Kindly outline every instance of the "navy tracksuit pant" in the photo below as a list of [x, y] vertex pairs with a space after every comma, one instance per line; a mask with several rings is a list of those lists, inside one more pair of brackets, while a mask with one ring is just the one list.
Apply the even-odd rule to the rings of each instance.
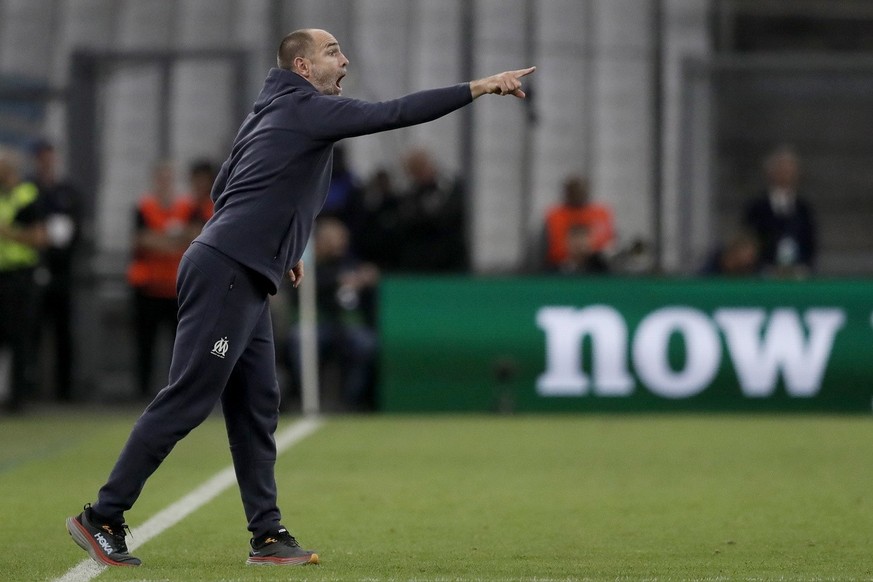
[[106, 484], [100, 490], [93, 511], [112, 520], [121, 520], [124, 512], [132, 507], [149, 477], [179, 441], [208, 417], [217, 401], [221, 400], [233, 462], [250, 531], [256, 537], [277, 529], [280, 519], [274, 473], [276, 454], [274, 435], [277, 426], [280, 394], [276, 375], [273, 336], [266, 279], [212, 248], [195, 242], [187, 250], [180, 265], [177, 285], [179, 297], [179, 321], [167, 386], [161, 390], [136, 423]]

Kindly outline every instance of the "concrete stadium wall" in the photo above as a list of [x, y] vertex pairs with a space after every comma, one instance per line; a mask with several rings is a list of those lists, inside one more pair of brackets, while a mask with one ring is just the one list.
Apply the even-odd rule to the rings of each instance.
[[[620, 240], [655, 237], [654, 162], [655, 0], [41, 0], [0, 0], [0, 74], [40, 79], [59, 89], [67, 84], [71, 51], [84, 48], [104, 50], [219, 48], [243, 48], [249, 55], [250, 73], [245, 91], [252, 100], [273, 60], [276, 43], [283, 33], [302, 26], [324, 27], [334, 32], [352, 60], [345, 94], [373, 100], [387, 99], [421, 88], [467, 80], [464, 74], [482, 75], [534, 63], [540, 68], [532, 80], [534, 98], [529, 106], [502, 99], [475, 104], [470, 118], [458, 113], [427, 126], [353, 140], [349, 145], [352, 166], [363, 175], [395, 162], [403, 150], [415, 144], [429, 147], [449, 171], [469, 170], [475, 267], [482, 271], [509, 271], [519, 266], [544, 210], [560, 197], [560, 183], [567, 174], [582, 173], [592, 178], [594, 197], [615, 207]], [[172, 70], [169, 112], [158, 111], [159, 72], [152, 66], [125, 67], [107, 74], [103, 88], [101, 183], [97, 197], [96, 237], [101, 251], [123, 254], [128, 248], [132, 205], [138, 194], [148, 186], [149, 167], [162, 152], [183, 164], [198, 156], [223, 157], [240, 120], [234, 117], [227, 65], [180, 62]], [[707, 2], [663, 1], [661, 19], [663, 32], [665, 99], [663, 242], [667, 260], [676, 236], [675, 168], [677, 163], [678, 70], [683, 59], [708, 53]], [[65, 146], [65, 107], [54, 101], [46, 113], [45, 132]], [[171, 115], [173, 128], [168, 152], [158, 151], [156, 132], [159, 115]], [[472, 160], [463, 160], [464, 123], [472, 118]]]

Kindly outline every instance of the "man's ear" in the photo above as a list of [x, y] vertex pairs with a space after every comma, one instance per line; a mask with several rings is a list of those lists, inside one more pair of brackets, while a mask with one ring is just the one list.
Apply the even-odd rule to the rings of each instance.
[[300, 56], [296, 56], [293, 61], [293, 70], [299, 74], [304, 77], [308, 77], [310, 73], [311, 67], [311, 62], [307, 58]]

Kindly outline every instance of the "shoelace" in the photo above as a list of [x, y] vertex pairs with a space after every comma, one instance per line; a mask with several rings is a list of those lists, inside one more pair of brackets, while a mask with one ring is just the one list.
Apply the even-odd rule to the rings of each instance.
[[109, 528], [108, 532], [112, 538], [113, 545], [121, 552], [126, 553], [128, 550], [126, 543], [126, 533], [132, 535], [129, 526], [125, 523], [118, 524], [105, 524]]
[[[117, 547], [118, 551], [126, 553], [128, 550], [125, 539], [126, 535], [125, 532], [132, 535], [130, 528], [126, 523], [120, 522], [122, 523], [110, 524], [104, 524], [100, 527], [109, 534], [112, 538], [113, 545]], [[86, 503], [83, 509], [86, 511], [92, 511], [90, 503]]]
[[284, 532], [280, 532], [275, 536], [278, 538], [278, 542], [291, 547], [301, 547], [297, 541], [291, 534], [286, 531], [282, 531]]

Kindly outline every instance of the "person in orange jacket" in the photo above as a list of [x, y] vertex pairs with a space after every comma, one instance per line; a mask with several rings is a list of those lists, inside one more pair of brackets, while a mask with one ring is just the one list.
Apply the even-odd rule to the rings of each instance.
[[136, 210], [132, 261], [128, 269], [127, 278], [133, 292], [137, 371], [136, 381], [139, 395], [145, 397], [150, 396], [155, 350], [160, 330], [164, 327], [174, 338], [177, 322], [176, 273], [183, 254], [199, 230], [192, 227], [195, 219], [195, 206], [189, 197], [177, 196], [174, 185], [174, 168], [171, 162], [161, 161], [154, 166], [152, 174], [152, 188], [140, 197]]
[[590, 202], [588, 180], [578, 176], [570, 176], [563, 183], [563, 203], [549, 209], [546, 215], [545, 224], [546, 249], [545, 254], [546, 269], [550, 271], [560, 271], [571, 258], [571, 246], [577, 233], [584, 232], [586, 239], [587, 256], [591, 257], [592, 264], [602, 266], [591, 270], [601, 272], [606, 264], [605, 255], [613, 243], [615, 236], [612, 211], [604, 205]]

